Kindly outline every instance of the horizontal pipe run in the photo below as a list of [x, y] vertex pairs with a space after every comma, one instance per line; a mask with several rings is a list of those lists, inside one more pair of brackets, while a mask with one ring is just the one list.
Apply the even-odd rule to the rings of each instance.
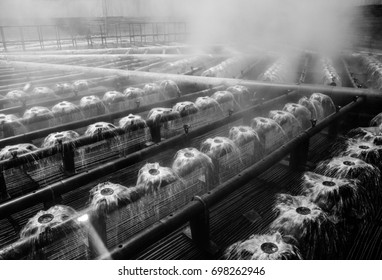
[[[127, 129], [119, 128], [119, 127], [107, 131], [103, 131], [98, 134], [93, 135], [89, 136], [82, 136], [76, 139], [51, 147], [41, 148], [36, 151], [25, 154], [12, 158], [0, 161], [0, 170], [6, 170], [12, 168], [18, 167], [24, 164], [32, 163], [44, 158], [56, 155], [57, 154], [72, 149], [78, 149], [84, 146], [94, 144], [100, 141], [105, 140], [112, 139], [118, 136], [121, 136], [137, 130], [142, 129], [146, 126], [142, 124], [138, 125], [132, 125]], [[159, 123], [151, 120], [146, 121], [147, 127], [160, 127], [162, 123], [170, 121], [178, 118], [180, 115], [173, 113], [163, 116], [159, 121]]]
[[[34, 106], [45, 106], [54, 105], [64, 100], [67, 101], [79, 99], [83, 96], [90, 95], [101, 95], [100, 92], [93, 93], [95, 87], [99, 87], [104, 86], [105, 90], [104, 94], [107, 90], [106, 86], [111, 85], [115, 82], [117, 77], [113, 76], [105, 76], [101, 77], [88, 75], [83, 73], [79, 73], [75, 74], [70, 74], [65, 76], [61, 76], [61, 78], [54, 78], [57, 79], [70, 79], [74, 80], [74, 78], [79, 79], [85, 79], [94, 86], [87, 91], [73, 92], [74, 96], [66, 97], [58, 97], [53, 99], [43, 100], [38, 100], [34, 102], [28, 103], [32, 100], [27, 98], [25, 105], [29, 107]], [[22, 104], [22, 106], [16, 106], [4, 109], [2, 109], [0, 113], [6, 114], [13, 113], [13, 114], [18, 113], [11, 110], [20, 110], [24, 108]], [[7, 98], [2, 98], [0, 101], [0, 105], [8, 104], [15, 102], [11, 99]], [[54, 94], [56, 95], [60, 95], [60, 93], [56, 91]], [[26, 85], [22, 82], [22, 86]]]
[[271, 106], [287, 100], [295, 93], [291, 93], [265, 102], [234, 114], [225, 118], [195, 129], [190, 129], [188, 135], [184, 134], [176, 136], [149, 147], [133, 153], [121, 158], [101, 165], [97, 167], [79, 174], [74, 175], [71, 177], [52, 184], [36, 191], [11, 200], [7, 201], [0, 205], [0, 218], [4, 218], [22, 210], [32, 206], [37, 203], [52, 200], [62, 194], [73, 190], [97, 179], [101, 178], [119, 170], [125, 168], [162, 152], [166, 149], [173, 148], [189, 140], [209, 132], [228, 123], [233, 122], [245, 116], [249, 112], [258, 110], [267, 106]]
[[109, 114], [105, 114], [83, 120], [64, 124], [56, 126], [30, 132], [6, 138], [0, 140], [0, 147], [4, 147], [8, 145], [13, 145], [22, 143], [26, 143], [30, 142], [35, 139], [46, 137], [48, 134], [60, 131], [73, 130], [90, 125], [94, 123], [103, 121], [106, 122], [112, 122], [116, 119], [124, 117], [130, 114], [138, 114], [146, 111], [150, 111], [152, 108], [159, 107], [164, 107], [170, 104], [185, 101], [192, 99], [196, 99], [198, 97], [208, 95], [217, 90], [222, 89], [222, 86], [214, 88], [208, 89], [193, 93], [184, 95], [180, 97], [170, 99], [153, 104], [142, 106], [138, 108], [125, 110], [116, 112]]
[[320, 92], [324, 94], [329, 94], [332, 98], [337, 97], [342, 98], [360, 96], [367, 97], [366, 102], [382, 102], [382, 93], [380, 90], [351, 88], [340, 87], [320, 85], [304, 84], [299, 85], [295, 84], [274, 84], [267, 82], [243, 80], [227, 78], [219, 78], [195, 76], [188, 76], [173, 74], [133, 71], [115, 69], [107, 69], [90, 67], [61, 65], [44, 63], [20, 62], [13, 61], [11, 62], [0, 61], [0, 65], [9, 66], [25, 69], [48, 69], [66, 71], [82, 71], [89, 74], [106, 75], [118, 75], [123, 77], [127, 77], [131, 80], [137, 82], [147, 82], [164, 79], [172, 80], [178, 83], [187, 82], [208, 86], [215, 86], [223, 84], [227, 86], [237, 85], [238, 84], [246, 86], [266, 96], [268, 92], [277, 93], [294, 90], [299, 92], [306, 93]]
[[[102, 97], [105, 92], [106, 91], [102, 91], [96, 90], [98, 91], [93, 91], [85, 93], [81, 92], [80, 94], [76, 95], [69, 96], [64, 98], [59, 98], [51, 100], [46, 100], [38, 102], [32, 103], [26, 103], [26, 106], [29, 107], [37, 106], [48, 107], [53, 106], [63, 101], [64, 100], [70, 102], [76, 101], [85, 96], [92, 95], [100, 96]], [[27, 108], [22, 105], [19, 106], [9, 107], [8, 108], [0, 109], [0, 113], [3, 114], [22, 114], [25, 110]], [[2, 104], [2, 102], [7, 103], [10, 101], [6, 99], [2, 99], [4, 100], [0, 100], [0, 104]]]
[[233, 192], [237, 190], [239, 186], [243, 186], [261, 174], [281, 160], [295, 149], [302, 143], [310, 138], [325, 128], [334, 121], [358, 107], [364, 102], [365, 98], [361, 97], [340, 109], [338, 112], [331, 115], [323, 120], [315, 126], [303, 132], [298, 136], [269, 155], [229, 180], [215, 188], [206, 194], [202, 196], [203, 204], [198, 201], [193, 201], [181, 209], [145, 230], [138, 233], [133, 237], [119, 246], [112, 250], [107, 254], [100, 257], [100, 259], [126, 259], [133, 256], [137, 252], [143, 249], [169, 234], [183, 225], [188, 222], [190, 218], [203, 212], [206, 204], [208, 208], [219, 202]]
[[340, 110], [324, 119], [315, 126], [303, 132], [299, 135], [267, 156], [257, 163], [251, 168], [249, 168], [232, 179], [212, 190], [210, 194], [202, 197], [206, 204], [210, 206], [215, 204], [236, 189], [238, 185], [242, 185], [248, 182], [255, 177], [259, 175], [286, 156], [292, 151], [300, 146], [303, 142], [308, 140], [315, 135], [335, 121], [360, 106], [364, 101], [364, 97], [359, 97], [354, 101], [340, 109]]

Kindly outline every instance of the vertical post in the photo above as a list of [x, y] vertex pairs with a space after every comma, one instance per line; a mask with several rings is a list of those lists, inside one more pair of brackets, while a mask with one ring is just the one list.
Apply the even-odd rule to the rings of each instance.
[[143, 42], [143, 32], [142, 25], [144, 24], [140, 23], [139, 24], [139, 29], [140, 35], [140, 39], [141, 45]]
[[150, 132], [152, 139], [153, 142], [155, 143], [159, 143], [161, 140], [161, 123], [160, 121], [156, 121], [155, 123], [154, 121], [152, 126], [150, 126]]
[[289, 167], [298, 170], [303, 170], [306, 164], [308, 159], [309, 149], [309, 139], [307, 139], [298, 147], [290, 154]]
[[41, 50], [45, 50], [44, 49], [43, 34], [42, 33], [41, 26], [37, 26], [36, 29], [37, 27], [37, 32], [38, 34], [40, 46]]
[[21, 26], [20, 25], [19, 30], [21, 40], [21, 44], [22, 44], [23, 51], [25, 51], [25, 44], [23, 32], [23, 27]]
[[118, 24], [115, 25], [115, 29], [116, 43], [117, 48], [118, 46]]
[[153, 36], [153, 43], [155, 43], [155, 38], [156, 40], [155, 35], [155, 27], [154, 23], [151, 23], [151, 33]]
[[71, 31], [72, 42], [73, 48], [74, 46], [77, 50], [77, 44], [75, 35], [73, 35], [73, 28]]
[[184, 32], [183, 30], [184, 34], [183, 32], [184, 36], [183, 40], [185, 41], [187, 38], [188, 33], [187, 29], [187, 25], [186, 22], [183, 22], [184, 28]]
[[93, 215], [90, 217], [91, 229], [89, 232], [88, 241], [89, 239], [90, 257], [93, 259], [103, 254], [103, 249], [107, 244], [106, 216], [102, 215], [98, 214], [100, 215]]
[[75, 156], [75, 152], [74, 148], [71, 143], [67, 144], [63, 144], [62, 142], [63, 141], [59, 142], [60, 147], [62, 156], [63, 166], [64, 171], [65, 175], [73, 175], [75, 172], [75, 162], [74, 160]]
[[147, 28], [148, 24], [144, 23], [144, 42], [147, 43], [147, 33], [148, 35]]
[[105, 46], [104, 45], [104, 36], [102, 28], [102, 25], [99, 25], [100, 33], [101, 41], [101, 45]]
[[56, 34], [57, 47], [60, 51], [62, 49], [60, 35], [59, 28], [56, 24], [55, 28]]
[[191, 218], [189, 222], [190, 226], [190, 234], [192, 239], [195, 243], [199, 247], [213, 255], [218, 252], [218, 247], [211, 241], [210, 236], [210, 218], [208, 206], [202, 198], [196, 195], [193, 199], [199, 201], [203, 205], [204, 209], [203, 213], [196, 215]]
[[4, 51], [7, 51], [7, 48], [6, 41], [4, 33], [3, 26], [0, 26], [0, 32], [2, 39], [2, 40]]
[[[329, 139], [335, 139], [337, 137], [339, 128], [339, 124], [340, 120], [338, 119], [334, 120], [328, 129], [328, 135]], [[337, 106], [336, 109], [336, 113], [337, 113], [341, 110], [341, 106]]]
[[133, 33], [132, 28], [132, 24], [130, 23], [128, 23], [129, 29], [129, 36], [130, 44], [132, 44], [132, 31]]
[[15, 134], [13, 127], [8, 123], [4, 123], [3, 126], [3, 130], [4, 138], [6, 138], [14, 136]]
[[161, 41], [160, 40], [159, 33], [159, 24], [157, 23], [155, 24], [156, 28], [156, 32], [157, 42]]
[[0, 177], [0, 200], [3, 201], [9, 199], [10, 197], [8, 193], [5, 179], [3, 170], [1, 170]]

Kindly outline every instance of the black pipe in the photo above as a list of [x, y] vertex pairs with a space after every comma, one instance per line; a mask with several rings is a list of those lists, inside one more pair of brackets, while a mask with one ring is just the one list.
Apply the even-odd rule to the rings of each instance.
[[[37, 106], [41, 106], [46, 107], [54, 105], [64, 100], [70, 102], [75, 101], [82, 97], [89, 95], [103, 96], [102, 95], [106, 92], [104, 91], [100, 91], [98, 90], [94, 92], [87, 92], [86, 94], [69, 96], [64, 98], [58, 98], [51, 100], [44, 101], [28, 104], [27, 105], [28, 107]], [[22, 105], [18, 106], [17, 106], [5, 108], [0, 110], [0, 113], [5, 114], [14, 114], [23, 112], [26, 108]], [[5, 100], [2, 102], [6, 102], [7, 99], [1, 99], [0, 101]], [[9, 103], [11, 102], [10, 100]]]
[[99, 178], [103, 177], [119, 170], [125, 168], [159, 153], [166, 149], [176, 147], [176, 146], [208, 132], [244, 117], [248, 113], [255, 111], [267, 106], [270, 106], [284, 102], [296, 93], [288, 93], [281, 96], [263, 103], [233, 114], [225, 118], [192, 130], [189, 130], [188, 134], [184, 134], [176, 136], [149, 147], [113, 161], [104, 164], [97, 167], [58, 182], [17, 198], [7, 201], [0, 205], [0, 218], [4, 218], [36, 204], [37, 203], [52, 200], [56, 197], [62, 194], [73, 190]]
[[6, 138], [0, 140], [0, 147], [4, 147], [8, 145], [13, 145], [23, 143], [28, 143], [35, 139], [46, 137], [48, 134], [53, 133], [59, 131], [74, 130], [78, 128], [87, 126], [97, 122], [106, 121], [111, 122], [115, 119], [121, 118], [126, 116], [129, 114], [138, 114], [143, 112], [148, 111], [155, 107], [164, 107], [170, 104], [185, 101], [202, 96], [209, 95], [218, 90], [223, 88], [223, 86], [222, 86], [204, 90], [194, 93], [184, 95], [180, 97], [175, 98], [144, 106], [140, 106], [139, 108], [125, 110], [109, 114], [105, 114], [84, 120], [68, 123], [57, 126], [34, 131]]
[[[64, 151], [72, 150], [80, 148], [84, 146], [93, 144], [99, 141], [114, 138], [117, 136], [123, 135], [131, 131], [134, 131], [143, 128], [144, 126], [139, 124], [135, 124], [130, 126], [128, 130], [127, 129], [119, 128], [112, 129], [108, 131], [103, 131], [99, 134], [97, 134], [90, 136], [82, 136], [76, 139], [60, 144], [51, 147], [41, 148], [35, 151], [12, 158], [0, 161], [0, 170], [4, 170], [17, 167], [26, 164], [37, 161], [41, 159], [55, 155]], [[159, 124], [155, 124], [151, 121], [148, 121], [148, 126], [153, 126]], [[164, 118], [163, 121], [167, 121]]]
[[354, 101], [335, 113], [329, 116], [313, 127], [308, 130], [303, 132], [295, 138], [258, 162], [222, 184], [202, 196], [203, 203], [198, 202], [201, 200], [193, 201], [178, 211], [147, 228], [112, 250], [107, 254], [100, 257], [99, 259], [125, 259], [131, 257], [139, 251], [171, 233], [189, 221], [191, 217], [202, 213], [206, 206], [210, 207], [219, 202], [228, 195], [237, 190], [239, 186], [243, 186], [261, 174], [281, 160], [295, 149], [302, 143], [316, 134], [333, 122], [362, 104], [366, 99], [359, 97]]

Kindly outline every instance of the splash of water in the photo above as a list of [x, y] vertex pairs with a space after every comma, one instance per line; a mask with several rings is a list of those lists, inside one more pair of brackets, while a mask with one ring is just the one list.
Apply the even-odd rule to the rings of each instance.
[[123, 93], [116, 91], [109, 91], [105, 93], [103, 97], [103, 103], [108, 106], [106, 107], [111, 111], [121, 111], [127, 109], [129, 105], [128, 102], [124, 102], [127, 100], [125, 95]]
[[277, 60], [263, 73], [258, 77], [259, 80], [274, 83], [284, 83], [288, 81], [290, 77], [289, 73], [292, 65], [291, 60], [291, 59], [284, 56]]
[[338, 156], [348, 156], [361, 159], [367, 163], [374, 165], [380, 168], [382, 167], [382, 161], [381, 163], [382, 153], [382, 146], [374, 143], [374, 141], [368, 141], [356, 139], [348, 139], [334, 151], [334, 154]]
[[291, 139], [298, 135], [302, 130], [301, 124], [297, 118], [291, 113], [286, 111], [276, 110], [272, 110], [271, 112], [270, 110], [268, 117], [278, 123], [285, 133], [289, 139]]
[[322, 105], [321, 106], [323, 109], [323, 113], [324, 117], [326, 117], [336, 112], [336, 108], [334, 103], [330, 97], [324, 94], [320, 93], [314, 93], [310, 96], [309, 100], [313, 102], [317, 102]]
[[201, 76], [212, 77], [231, 78], [235, 78], [239, 77], [242, 73], [242, 70], [246, 68], [246, 67], [250, 62], [248, 58], [249, 57], [241, 56], [235, 56], [237, 57], [232, 57], [227, 59], [219, 64], [208, 69], [204, 71], [201, 75]]
[[0, 160], [4, 160], [12, 158], [15, 156], [17, 156], [32, 152], [38, 150], [38, 149], [35, 145], [27, 143], [22, 143], [24, 144], [19, 144], [7, 146], [3, 148], [0, 152]]
[[[167, 108], [157, 107], [159, 108], [154, 108], [149, 111], [147, 118], [149, 120], [151, 120], [155, 122], [160, 122], [160, 121], [162, 117], [171, 114], [169, 113], [173, 113], [173, 109], [171, 108]], [[179, 117], [180, 119], [180, 114]]]
[[230, 129], [229, 133], [229, 137], [236, 145], [241, 146], [248, 143], [249, 142], [256, 142], [260, 143], [260, 139], [258, 135], [254, 129], [248, 126], [235, 126]]
[[270, 151], [284, 143], [288, 139], [284, 131], [280, 125], [275, 121], [269, 118], [257, 117], [251, 120], [251, 127], [256, 131], [261, 141], [263, 146], [265, 147], [266, 151]]
[[124, 90], [123, 94], [125, 95], [126, 99], [130, 100], [142, 98], [145, 94], [145, 91], [142, 89], [134, 87], [128, 87]]
[[[370, 201], [374, 202], [378, 202], [378, 206], [380, 204], [381, 196], [381, 192], [380, 188], [381, 184], [381, 172], [377, 167], [367, 163], [360, 159], [348, 156], [343, 156], [341, 157], [337, 157], [320, 162], [316, 167], [315, 172], [331, 177], [338, 178], [354, 179], [358, 179], [365, 190], [367, 196]], [[376, 209], [372, 209], [373, 214]]]
[[224, 258], [232, 260], [281, 260], [302, 259], [301, 255], [297, 247], [291, 244], [287, 243], [279, 232], [276, 232], [272, 234], [258, 235], [252, 235], [248, 239], [244, 241], [240, 241], [233, 244], [226, 249], [224, 253]]
[[340, 77], [333, 65], [333, 61], [329, 58], [328, 57], [324, 57], [319, 60], [319, 66], [322, 73], [322, 81], [324, 85], [338, 86], [342, 86], [342, 82]]
[[54, 146], [59, 144], [59, 142], [63, 142], [62, 143], [74, 140], [78, 138], [79, 138], [80, 135], [76, 132], [71, 130], [69, 131], [57, 132], [49, 134], [44, 140], [42, 144], [42, 148], [45, 148]]
[[[28, 239], [31, 249], [30, 253], [32, 258], [39, 257], [43, 257], [50, 252], [45, 251], [43, 247], [41, 249], [41, 244], [52, 244], [58, 242], [63, 243], [60, 247], [60, 256], [64, 259], [66, 254], [75, 254], [76, 256], [87, 255], [86, 234], [84, 228], [77, 219], [73, 219], [77, 214], [75, 210], [70, 207], [62, 205], [56, 205], [45, 211], [39, 211], [35, 216], [30, 219], [20, 232], [20, 239]], [[61, 232], [67, 237], [58, 239], [57, 236]]]
[[49, 97], [53, 97], [55, 96], [55, 92], [51, 89], [47, 87], [36, 87], [32, 90], [30, 98], [40, 98]]
[[306, 172], [303, 176], [303, 194], [329, 214], [331, 215], [333, 221], [337, 221], [356, 218], [357, 219], [362, 218], [366, 213], [370, 212], [370, 202], [365, 194], [366, 194], [365, 190], [359, 181], [354, 179], [339, 179], [325, 176], [311, 172]]
[[129, 114], [129, 115], [119, 120], [119, 127], [120, 127], [126, 130], [129, 130], [132, 125], [136, 125], [143, 128], [147, 127], [146, 121], [140, 116], [138, 115]]
[[217, 100], [211, 97], [207, 96], [202, 96], [204, 97], [198, 97], [195, 102], [196, 107], [201, 111], [207, 110], [210, 109], [214, 109], [215, 111], [219, 108], [219, 104]]
[[85, 96], [81, 98], [80, 103], [80, 107], [83, 111], [84, 115], [87, 117], [97, 116], [104, 113], [108, 110], [106, 106], [99, 97], [94, 95], [89, 95], [91, 96]]
[[194, 171], [196, 169], [202, 168], [208, 172], [206, 173], [212, 174], [214, 167], [212, 160], [209, 156], [199, 151], [195, 148], [186, 148], [178, 151], [175, 156], [173, 161], [172, 168], [179, 177], [183, 177]]
[[382, 113], [380, 113], [374, 117], [370, 122], [370, 126], [373, 127], [378, 127], [382, 125]]
[[181, 96], [181, 92], [178, 86], [174, 81], [170, 80], [165, 80], [160, 83], [160, 88], [161, 94], [166, 98], [164, 99], [169, 99], [176, 98]]
[[23, 119], [26, 120], [31, 123], [35, 121], [37, 119], [53, 119], [54, 117], [53, 112], [47, 108], [45, 107], [39, 106], [35, 106], [25, 111], [23, 115]]
[[9, 99], [14, 102], [20, 102], [25, 103], [28, 97], [28, 94], [22, 90], [20, 90], [16, 89], [16, 90], [9, 91], [5, 96], [5, 98]]
[[103, 132], [106, 131], [112, 131], [117, 128], [116, 127], [116, 126], [110, 123], [104, 122], [98, 122], [88, 126], [84, 134], [86, 136], [91, 136], [98, 135]]
[[147, 163], [140, 169], [138, 173], [138, 177], [136, 185], [144, 188], [146, 194], [149, 193], [154, 193], [168, 185], [178, 180], [180, 178], [176, 174], [171, 168], [165, 167], [160, 166], [159, 163]]
[[368, 79], [368, 84], [369, 84], [373, 87], [380, 89], [382, 88], [382, 63], [374, 56], [364, 55], [360, 55], [361, 64], [363, 65], [363, 68], [367, 75]]
[[251, 104], [252, 104], [252, 100], [254, 99], [254, 93], [250, 93], [252, 92], [246, 87], [241, 85], [237, 85], [229, 87], [226, 89], [233, 94], [235, 102], [238, 106], [239, 110], [240, 109], [247, 107]]
[[214, 159], [218, 159], [222, 157], [224, 157], [229, 158], [231, 163], [238, 159], [240, 159], [240, 151], [236, 144], [231, 140], [229, 138], [223, 137], [217, 137], [213, 138], [209, 138], [202, 142], [201, 146], [200, 151], [204, 153], [210, 157]]
[[73, 86], [74, 91], [77, 92], [87, 90], [89, 89], [89, 85], [90, 85], [88, 81], [86, 80], [76, 80], [78, 81], [74, 81], [72, 86]]
[[56, 94], [61, 95], [71, 93], [75, 92], [74, 91], [74, 86], [72, 84], [68, 83], [59, 83], [54, 86], [54, 90]]
[[195, 103], [188, 101], [182, 101], [184, 102], [179, 102], [174, 105], [173, 107], [173, 111], [178, 112], [179, 112], [180, 116], [182, 117], [191, 116], [197, 114], [199, 111]]
[[279, 194], [276, 199], [274, 210], [278, 213], [278, 217], [274, 220], [270, 226], [270, 229], [282, 232], [286, 236], [291, 236], [298, 241], [301, 250], [305, 258], [312, 259], [323, 254], [325, 257], [337, 250], [336, 246], [339, 244], [339, 236], [335, 227], [327, 214], [319, 207], [304, 196], [293, 196], [286, 194]]
[[377, 144], [382, 143], [382, 137], [381, 130], [377, 127], [366, 127], [364, 128], [360, 127], [350, 130], [346, 135], [346, 137], [349, 138], [357, 139], [366, 141], [370, 141], [377, 145]]
[[293, 103], [287, 103], [282, 110], [290, 113], [294, 115], [299, 122], [303, 130], [309, 129], [311, 126], [311, 118], [312, 120], [311, 112], [304, 106], [299, 104]]
[[140, 199], [144, 194], [139, 188], [133, 187], [128, 188], [119, 184], [108, 182], [104, 182], [97, 185], [90, 190], [90, 195], [89, 202], [91, 210], [93, 215], [100, 216], [104, 216], [109, 214], [118, 209], [136, 201]]
[[165, 96], [164, 96], [160, 86], [156, 83], [147, 83], [149, 84], [145, 84], [145, 87], [144, 85], [143, 89], [145, 93], [145, 96], [157, 96], [163, 98], [161, 99], [165, 99]]
[[20, 119], [15, 115], [11, 114], [5, 115], [7, 114], [0, 114], [0, 125], [6, 124], [19, 123], [20, 123]]
[[316, 100], [309, 99], [309, 98], [305, 96], [301, 98], [300, 98], [298, 102], [298, 104], [299, 104], [307, 108], [311, 113], [312, 120], [313, 119], [314, 119], [318, 121], [324, 118], [324, 112], [321, 103]]

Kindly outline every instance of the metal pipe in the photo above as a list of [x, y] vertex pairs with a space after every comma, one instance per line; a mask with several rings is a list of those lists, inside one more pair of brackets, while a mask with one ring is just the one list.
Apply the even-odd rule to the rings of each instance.
[[295, 90], [296, 91], [306, 93], [320, 92], [328, 95], [334, 98], [344, 98], [349, 97], [362, 96], [367, 98], [366, 102], [382, 102], [382, 93], [380, 90], [370, 89], [362, 89], [338, 87], [333, 86], [317, 85], [304, 84], [300, 85], [294, 84], [274, 84], [267, 82], [243, 80], [227, 78], [218, 78], [194, 76], [186, 76], [174, 74], [158, 73], [148, 72], [130, 71], [115, 69], [107, 69], [90, 67], [61, 65], [44, 63], [20, 62], [9, 62], [1, 61], [0, 65], [11, 66], [17, 68], [28, 69], [48, 69], [64, 71], [81, 71], [89, 74], [106, 75], [118, 75], [124, 77], [128, 77], [131, 81], [140, 82], [149, 82], [155, 80], [160, 80], [167, 79], [172, 80], [178, 83], [192, 83], [209, 86], [215, 86], [224, 84], [228, 86], [239, 84], [249, 87], [250, 89], [258, 91], [262, 95], [266, 97], [269, 92], [276, 94], [282, 92]]
[[37, 190], [35, 192], [27, 194], [9, 201], [7, 201], [0, 205], [0, 218], [3, 218], [41, 202], [52, 200], [59, 195], [68, 192], [97, 179], [101, 178], [126, 167], [130, 166], [155, 155], [166, 149], [174, 147], [196, 137], [209, 132], [230, 122], [234, 122], [250, 112], [258, 110], [267, 106], [271, 106], [284, 101], [291, 97], [295, 93], [290, 93], [282, 96], [233, 114], [225, 118], [195, 129], [190, 131], [186, 134], [179, 135], [163, 141], [158, 144], [156, 144], [113, 161], [109, 162], [87, 171], [73, 176]]
[[337, 112], [331, 115], [323, 120], [315, 126], [304, 132], [292, 140], [258, 162], [224, 183], [215, 188], [202, 196], [203, 204], [197, 201], [193, 201], [172, 215], [154, 224], [148, 228], [140, 232], [108, 253], [100, 257], [100, 259], [125, 259], [130, 257], [140, 250], [150, 245], [169, 234], [184, 224], [194, 216], [200, 214], [204, 211], [205, 204], [210, 207], [219, 202], [228, 195], [237, 190], [239, 186], [242, 186], [249, 182], [275, 164], [281, 160], [295, 149], [299, 147], [299, 145], [319, 132], [331, 123], [361, 105], [366, 99], [362, 97], [361, 96]]
[[148, 111], [155, 107], [164, 107], [170, 104], [195, 99], [200, 96], [211, 95], [213, 92], [222, 88], [222, 86], [213, 88], [193, 93], [184, 95], [180, 97], [170, 99], [153, 104], [142, 106], [138, 108], [125, 110], [116, 112], [109, 114], [105, 114], [83, 120], [64, 124], [39, 130], [33, 131], [27, 133], [14, 136], [6, 138], [0, 140], [0, 147], [4, 147], [8, 145], [11, 145], [30, 142], [35, 139], [46, 137], [48, 134], [53, 133], [59, 131], [74, 130], [81, 127], [84, 127], [91, 124], [102, 121], [113, 122], [113, 120], [127, 116], [129, 114], [138, 114], [143, 112]]

